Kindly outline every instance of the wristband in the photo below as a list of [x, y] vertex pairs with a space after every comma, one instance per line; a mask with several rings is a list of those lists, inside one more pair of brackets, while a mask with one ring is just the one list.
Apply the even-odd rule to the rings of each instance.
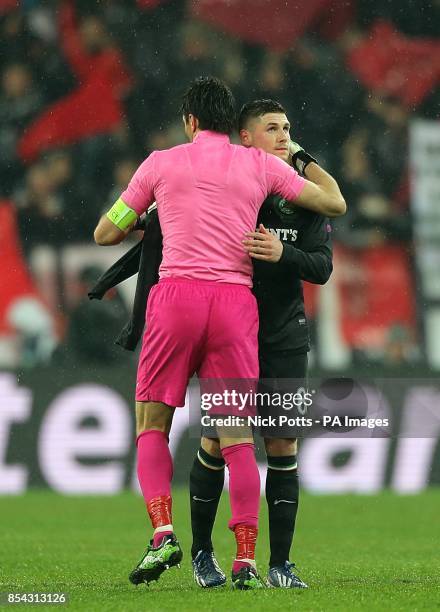
[[131, 226], [138, 216], [136, 212], [125, 204], [120, 197], [114, 204], [110, 210], [106, 214], [107, 218], [120, 229], [124, 231]]
[[305, 176], [305, 170], [308, 164], [312, 162], [317, 163], [317, 160], [305, 151], [302, 149], [295, 153], [292, 157], [292, 162], [294, 167], [301, 175]]
[[307, 165], [311, 162], [317, 163], [317, 160], [309, 154], [296, 142], [290, 141], [289, 147], [290, 153], [292, 157], [292, 165], [298, 172], [304, 176]]

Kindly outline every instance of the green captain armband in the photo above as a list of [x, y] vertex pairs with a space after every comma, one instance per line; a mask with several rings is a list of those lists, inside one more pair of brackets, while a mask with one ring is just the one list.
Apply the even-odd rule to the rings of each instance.
[[120, 197], [114, 204], [110, 210], [106, 213], [106, 217], [121, 230], [124, 231], [133, 224], [136, 220], [138, 216], [136, 212], [125, 204]]

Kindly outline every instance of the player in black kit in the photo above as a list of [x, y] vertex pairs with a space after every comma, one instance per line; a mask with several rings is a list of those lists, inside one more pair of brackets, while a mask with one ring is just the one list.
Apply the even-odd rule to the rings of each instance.
[[[254, 293], [257, 299], [260, 319], [259, 335], [260, 379], [287, 379], [306, 380], [309, 339], [301, 280], [324, 285], [332, 271], [332, 252], [329, 220], [315, 213], [301, 208], [288, 208], [280, 197], [271, 196], [264, 202], [259, 215], [257, 231], [247, 236], [244, 247], [254, 260]], [[270, 547], [269, 571], [267, 579], [270, 586], [285, 588], [303, 588], [307, 586], [293, 571], [294, 565], [289, 560], [298, 506], [297, 442], [291, 433], [263, 430], [268, 467], [266, 483], [266, 497], [269, 515]], [[217, 440], [202, 436], [201, 446], [195, 458], [190, 477], [190, 496], [193, 539], [192, 551], [194, 579], [201, 587], [212, 587], [224, 584], [225, 578], [214, 557], [211, 535], [224, 480], [224, 463]], [[247, 104], [241, 110], [239, 124], [241, 142], [246, 146], [256, 146], [290, 163], [305, 176], [312, 177], [314, 172], [321, 172], [314, 159], [295, 143], [290, 141], [290, 125], [283, 107], [274, 100], [258, 100]]]

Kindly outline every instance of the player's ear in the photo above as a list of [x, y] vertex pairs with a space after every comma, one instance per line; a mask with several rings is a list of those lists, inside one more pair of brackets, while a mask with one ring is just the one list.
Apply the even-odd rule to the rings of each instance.
[[188, 119], [189, 122], [193, 133], [199, 128], [199, 121], [194, 115], [190, 114], [189, 114]]
[[245, 146], [252, 146], [252, 140], [251, 135], [249, 131], [245, 129], [241, 129], [239, 133], [241, 144]]

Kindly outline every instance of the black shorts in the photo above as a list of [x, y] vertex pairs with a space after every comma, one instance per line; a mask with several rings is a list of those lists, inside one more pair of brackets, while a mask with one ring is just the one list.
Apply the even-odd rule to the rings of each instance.
[[[299, 353], [293, 350], [268, 351], [263, 349], [259, 356], [260, 376], [257, 391], [258, 400], [256, 402], [257, 413], [260, 420], [258, 424], [253, 425], [252, 429], [264, 438], [293, 438], [302, 437], [303, 426], [291, 422], [306, 415], [307, 408], [301, 398], [307, 388], [307, 375], [308, 357], [307, 352]], [[202, 425], [202, 436], [209, 438], [217, 438], [217, 431], [215, 425]]]
[[302, 379], [305, 381], [307, 376], [308, 358], [307, 352], [299, 353], [295, 350], [270, 351], [266, 349], [260, 350], [259, 358], [260, 378], [283, 378]]
[[261, 397], [258, 407], [258, 412], [261, 418], [261, 425], [258, 429], [261, 436], [268, 438], [294, 438], [301, 437], [304, 429], [300, 421], [307, 416], [307, 402], [302, 401], [307, 390], [307, 377], [308, 357], [307, 352], [300, 353], [291, 350], [269, 351], [263, 349], [260, 353], [260, 375], [259, 390]]

